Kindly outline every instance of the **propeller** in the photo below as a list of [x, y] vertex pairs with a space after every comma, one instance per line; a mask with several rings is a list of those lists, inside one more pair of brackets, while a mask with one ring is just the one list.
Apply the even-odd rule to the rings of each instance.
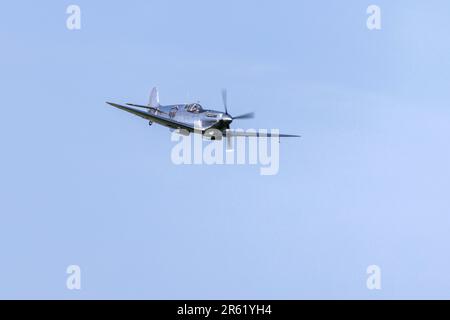
[[254, 118], [254, 113], [252, 112], [243, 114], [238, 116], [232, 117], [228, 112], [227, 95], [227, 91], [226, 89], [222, 89], [222, 98], [225, 111], [225, 121], [230, 123], [235, 119], [250, 119]]
[[227, 113], [228, 115], [227, 106], [227, 91], [226, 89], [222, 89], [222, 98], [225, 111], [225, 113]]
[[[222, 89], [222, 98], [225, 111], [225, 113], [222, 118], [221, 121], [223, 123], [226, 130], [229, 130], [231, 122], [235, 119], [250, 119], [254, 118], [254, 114], [253, 112], [247, 113], [233, 117], [228, 113], [227, 96], [227, 91], [226, 89]], [[228, 134], [227, 135], [227, 151], [232, 151], [232, 136]]]
[[233, 117], [233, 119], [250, 119], [254, 118], [254, 112], [250, 112], [250, 113], [243, 114], [238, 116]]

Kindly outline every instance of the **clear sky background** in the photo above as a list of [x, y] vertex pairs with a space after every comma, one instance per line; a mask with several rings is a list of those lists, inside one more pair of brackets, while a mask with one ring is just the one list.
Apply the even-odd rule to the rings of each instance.
[[[450, 298], [450, 147], [450, 76], [450, 1], [280, 1], [74, 1], [9, 1], [2, 4], [0, 14], [1, 157], [0, 162], [0, 298], [163, 298], [202, 299], [224, 298], [285, 299], [316, 298]], [[146, 103], [152, 86], [159, 85], [162, 104], [200, 100], [205, 107], [221, 109], [220, 88], [228, 87], [230, 114], [256, 111], [256, 118], [233, 124], [245, 128], [278, 128], [285, 133], [300, 133], [303, 138], [281, 142], [279, 175], [261, 177], [258, 166], [175, 166], [170, 160], [171, 143], [169, 130], [105, 105], [105, 101]], [[82, 11], [82, 30], [70, 32], [66, 27], [67, 5], [78, 4]], [[382, 272], [382, 291], [366, 289], [366, 266], [378, 264]], [[66, 288], [66, 267], [72, 264], [80, 265], [82, 291], [71, 291]], [[372, 3], [381, 6], [382, 30], [368, 31], [366, 8]]]

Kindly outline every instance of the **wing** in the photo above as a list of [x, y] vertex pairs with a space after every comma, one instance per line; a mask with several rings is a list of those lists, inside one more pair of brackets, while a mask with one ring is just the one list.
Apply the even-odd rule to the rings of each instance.
[[127, 106], [131, 106], [135, 107], [148, 109], [154, 111], [159, 112], [157, 113], [167, 114], [168, 114], [168, 113], [161, 110], [160, 109], [148, 106], [138, 105], [136, 104], [126, 103]]
[[189, 131], [193, 131], [195, 127], [192, 127], [186, 124], [152, 114], [144, 112], [140, 110], [109, 102], [107, 102], [107, 104], [130, 113], [131, 113], [140, 117], [167, 127], [178, 129], [184, 129]]
[[302, 137], [299, 135], [281, 134], [273, 134], [269, 132], [265, 133], [257, 132], [246, 132], [240, 131], [228, 130], [223, 133], [225, 137], [226, 136], [246, 137], [295, 137]]

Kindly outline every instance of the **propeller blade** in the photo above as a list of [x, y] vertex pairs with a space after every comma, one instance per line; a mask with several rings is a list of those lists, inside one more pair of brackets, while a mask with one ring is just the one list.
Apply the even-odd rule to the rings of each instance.
[[227, 108], [227, 91], [226, 89], [222, 89], [222, 98], [225, 111], [225, 113], [228, 113]]
[[250, 119], [254, 118], [254, 113], [252, 112], [244, 114], [238, 116], [234, 116], [233, 119]]

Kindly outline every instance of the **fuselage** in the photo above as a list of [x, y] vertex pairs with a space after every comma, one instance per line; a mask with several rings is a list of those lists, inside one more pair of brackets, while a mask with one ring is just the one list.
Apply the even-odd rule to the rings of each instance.
[[173, 105], [159, 106], [157, 110], [149, 110], [149, 113], [162, 117], [194, 127], [199, 130], [205, 131], [205, 130], [213, 128], [222, 131], [228, 129], [233, 117], [222, 111], [210, 110], [203, 109], [201, 105], [197, 103], [193, 103], [191, 104], [177, 104]]

